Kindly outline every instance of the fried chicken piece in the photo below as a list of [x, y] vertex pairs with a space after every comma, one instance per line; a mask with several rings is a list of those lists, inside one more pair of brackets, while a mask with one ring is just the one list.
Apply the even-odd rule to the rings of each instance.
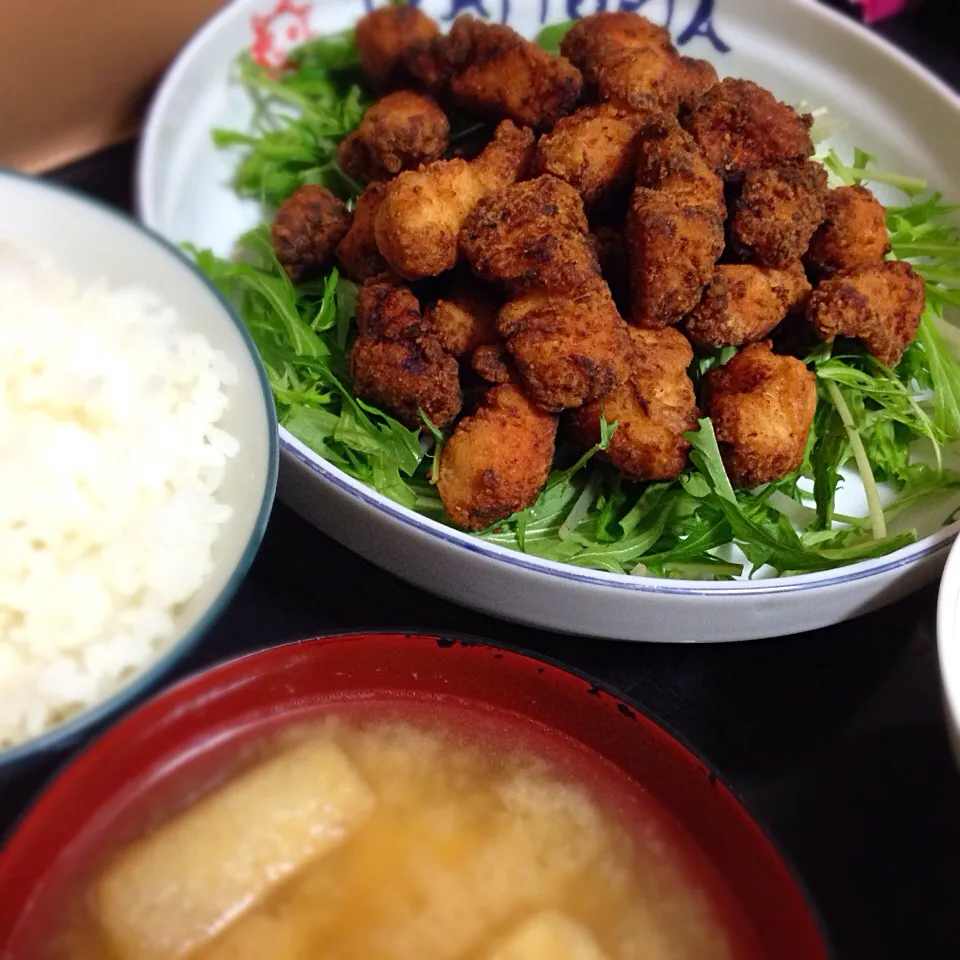
[[362, 69], [376, 89], [382, 91], [404, 86], [410, 81], [411, 75], [406, 66], [405, 59], [407, 52], [421, 42], [427, 42], [440, 32], [437, 23], [413, 5], [389, 5], [369, 12], [356, 23], [355, 38]]
[[318, 185], [303, 185], [284, 200], [277, 210], [271, 229], [272, 245], [278, 259], [291, 279], [296, 283], [320, 272], [329, 262], [335, 249], [350, 228], [352, 217], [342, 202], [326, 188]]
[[515, 382], [519, 378], [505, 345], [501, 342], [479, 345], [473, 352], [471, 359], [471, 366], [475, 373], [489, 383], [493, 384]]
[[699, 207], [712, 212], [722, 221], [727, 216], [723, 182], [712, 167], [707, 163], [695, 141], [673, 118], [656, 118], [645, 125], [640, 140], [636, 170], [636, 183], [640, 186], [659, 191], [684, 208]]
[[513, 384], [505, 384], [489, 388], [483, 402], [474, 413], [461, 419], [439, 456], [437, 488], [448, 515], [455, 524], [466, 529], [480, 530], [533, 504], [545, 484], [554, 456], [557, 418], [534, 405], [519, 387]]
[[477, 159], [469, 162], [459, 159], [434, 161], [415, 171], [405, 171], [389, 182], [375, 220], [375, 237], [381, 254], [394, 272], [409, 280], [438, 275], [453, 267], [458, 257], [458, 238], [464, 221], [482, 197], [519, 179], [529, 166], [534, 146], [534, 136], [531, 130], [518, 128], [510, 121], [504, 121], [497, 128], [494, 138]]
[[583, 18], [574, 25], [561, 42], [561, 53], [582, 71], [584, 78], [597, 92], [600, 98], [627, 109], [676, 111], [681, 98], [681, 90], [696, 84], [694, 73], [688, 69], [671, 44], [669, 32], [636, 13], [602, 11]]
[[712, 279], [715, 264], [724, 248], [723, 223], [712, 209], [702, 206], [681, 206], [664, 192], [638, 186], [634, 191], [628, 212], [626, 233], [630, 264], [632, 321], [640, 327], [659, 329], [675, 323], [698, 303], [705, 287]]
[[535, 179], [513, 184], [491, 193], [479, 201], [465, 221], [460, 234], [460, 247], [475, 273], [484, 279], [504, 281], [514, 291], [541, 287], [554, 292], [577, 289], [600, 272], [593, 250], [587, 242], [588, 223], [580, 196], [574, 188], [553, 176], [544, 175]]
[[882, 261], [890, 250], [886, 221], [886, 210], [869, 189], [859, 185], [836, 187], [827, 193], [823, 223], [812, 237], [805, 258], [806, 265], [823, 279], [835, 273]]
[[679, 80], [680, 106], [690, 110], [694, 109], [699, 103], [704, 94], [719, 82], [719, 77], [715, 68], [709, 61], [685, 56], [680, 58], [683, 70]]
[[450, 128], [446, 115], [432, 99], [409, 90], [400, 90], [383, 97], [366, 111], [358, 126], [341, 143], [338, 149], [338, 164], [347, 175], [362, 182], [389, 179], [404, 170], [413, 170], [421, 165], [440, 158], [447, 150]]
[[713, 279], [699, 303], [688, 316], [685, 323], [686, 333], [695, 344], [708, 347], [739, 346], [765, 338], [784, 318], [788, 312], [804, 304], [811, 288], [800, 261], [785, 269], [747, 265], [721, 265], [716, 268]]
[[618, 423], [604, 456], [629, 480], [666, 480], [675, 478], [683, 471], [690, 445], [683, 434], [696, 428], [698, 415], [693, 384], [686, 372], [694, 356], [689, 341], [677, 329], [649, 330], [631, 327], [630, 332], [633, 347], [630, 362], [630, 376], [626, 383], [601, 400], [592, 402], [571, 413], [570, 424], [574, 434], [584, 447], [591, 447], [600, 440], [600, 418], [602, 414], [608, 423]]
[[336, 261], [343, 274], [354, 281], [361, 282], [389, 272], [387, 264], [380, 252], [376, 241], [374, 227], [376, 215], [386, 191], [386, 184], [382, 182], [372, 182], [357, 199], [351, 226], [336, 248]]
[[803, 256], [815, 231], [824, 219], [827, 188], [826, 172], [820, 163], [802, 159], [770, 167], [754, 168], [746, 173], [729, 222], [730, 245], [743, 259], [769, 266], [784, 267]]
[[748, 345], [724, 365], [709, 372], [707, 376], [708, 408], [725, 466], [732, 482], [746, 489], [777, 480], [799, 467], [803, 458], [816, 407], [815, 375], [797, 358], [773, 354], [769, 340]]
[[791, 107], [777, 100], [771, 92], [748, 80], [726, 78], [703, 94], [695, 108], [682, 121], [699, 145], [709, 164], [729, 177], [734, 177], [755, 167], [805, 159], [813, 154], [814, 148], [809, 132], [814, 118], [808, 114], [800, 115]]
[[625, 315], [630, 315], [630, 265], [626, 240], [623, 229], [611, 224], [597, 224], [588, 236], [588, 242], [593, 250], [599, 264], [602, 277], [608, 283], [615, 303], [619, 311]]
[[460, 283], [448, 291], [425, 312], [431, 328], [447, 352], [456, 357], [460, 357], [475, 350], [482, 345], [497, 343], [500, 339], [497, 329], [497, 315], [500, 304], [490, 291], [478, 288], [475, 282], [471, 285]]
[[858, 338], [870, 353], [889, 367], [895, 367], [916, 334], [925, 305], [925, 291], [923, 278], [906, 261], [888, 260], [842, 272], [822, 282], [810, 297], [806, 315], [822, 340], [832, 341], [837, 335]]
[[578, 290], [569, 292], [532, 291], [518, 296], [501, 309], [498, 319], [499, 330], [532, 400], [543, 409], [556, 412], [604, 397], [623, 383], [628, 376], [630, 347], [629, 328], [617, 311], [606, 283], [598, 276], [584, 282]]
[[447, 425], [458, 415], [461, 405], [458, 362], [447, 353], [422, 316], [417, 299], [407, 286], [393, 279], [364, 284], [357, 297], [356, 320], [359, 333], [350, 351], [349, 366], [355, 396], [385, 408], [411, 429], [421, 426], [420, 409], [439, 427]]
[[564, 58], [546, 52], [508, 26], [487, 23], [465, 14], [455, 20], [448, 34], [440, 36], [412, 51], [407, 61], [410, 70], [438, 97], [475, 114], [497, 120], [508, 119], [525, 126], [547, 129], [573, 109], [580, 97], [582, 82], [581, 73]]
[[608, 104], [581, 108], [569, 116], [560, 119], [551, 132], [543, 135], [538, 142], [535, 169], [536, 173], [551, 174], [577, 189], [588, 209], [612, 204], [625, 193], [632, 177], [636, 158], [637, 142], [644, 120], [641, 114], [622, 111]]

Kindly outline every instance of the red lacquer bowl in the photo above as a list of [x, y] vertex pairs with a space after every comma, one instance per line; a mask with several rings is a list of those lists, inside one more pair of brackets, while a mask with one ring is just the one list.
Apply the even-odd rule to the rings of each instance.
[[643, 787], [648, 799], [668, 816], [723, 887], [721, 898], [751, 930], [749, 956], [780, 960], [820, 960], [828, 955], [821, 932], [792, 874], [760, 828], [709, 768], [660, 726], [614, 694], [554, 664], [479, 641], [401, 634], [351, 634], [307, 641], [273, 648], [216, 666], [177, 685], [134, 712], [87, 749], [52, 784], [15, 830], [0, 857], [0, 956], [17, 960], [30, 954], [28, 946], [45, 921], [58, 877], [99, 831], [150, 782], [161, 782], [209, 744], [229, 742], [226, 731], [257, 731], [347, 702], [389, 700], [440, 703], [533, 725], [556, 742], [578, 743]]

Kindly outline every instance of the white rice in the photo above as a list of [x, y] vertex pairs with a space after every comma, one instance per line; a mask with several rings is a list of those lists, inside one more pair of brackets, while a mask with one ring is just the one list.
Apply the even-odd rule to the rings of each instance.
[[212, 569], [212, 546], [232, 510], [216, 499], [227, 460], [238, 452], [238, 441], [216, 426], [229, 402], [224, 388], [236, 383], [236, 369], [203, 335], [183, 330], [176, 313], [147, 290], [78, 284], [50, 266], [11, 270], [9, 259], [0, 263], [0, 748], [24, 741], [104, 698], [175, 640], [174, 614], [198, 589]]

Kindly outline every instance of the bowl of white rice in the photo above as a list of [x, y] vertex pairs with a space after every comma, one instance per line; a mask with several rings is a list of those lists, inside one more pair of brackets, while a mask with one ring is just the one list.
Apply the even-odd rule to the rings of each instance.
[[241, 583], [263, 535], [276, 489], [278, 428], [266, 373], [241, 319], [184, 254], [117, 211], [50, 183], [0, 169], [0, 776], [31, 758], [62, 751], [148, 689], [203, 636]]

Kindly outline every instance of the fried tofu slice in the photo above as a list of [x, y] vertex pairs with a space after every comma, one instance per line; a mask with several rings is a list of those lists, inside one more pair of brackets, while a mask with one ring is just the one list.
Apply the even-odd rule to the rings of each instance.
[[555, 292], [539, 289], [519, 295], [501, 309], [498, 319], [499, 330], [527, 391], [536, 405], [553, 412], [578, 407], [587, 402], [602, 398], [625, 382], [629, 373], [630, 343], [629, 328], [616, 309], [608, 285], [598, 276], [584, 283], [578, 292]]
[[310, 184], [299, 187], [277, 209], [271, 229], [271, 240], [276, 256], [290, 278], [296, 283], [310, 278], [323, 270], [331, 262], [334, 251], [351, 226], [352, 217], [341, 200], [325, 187]]
[[387, 95], [370, 106], [355, 129], [341, 142], [338, 151], [338, 164], [347, 175], [363, 183], [388, 179], [405, 170], [412, 170], [442, 157], [448, 147], [450, 128], [447, 116], [431, 98], [409, 90], [400, 90]]
[[587, 928], [561, 913], [549, 909], [535, 915], [523, 923], [487, 956], [487, 960], [605, 960], [605, 956]]
[[561, 53], [580, 69], [588, 85], [597, 92], [600, 99], [629, 110], [676, 112], [682, 98], [694, 96], [694, 90], [703, 84], [705, 78], [699, 67], [685, 63], [672, 46], [668, 31], [636, 13], [603, 11], [581, 18], [561, 41]]
[[716, 268], [713, 279], [699, 303], [685, 320], [685, 332], [694, 343], [707, 347], [740, 346], [763, 339], [793, 310], [804, 306], [811, 288], [799, 259], [786, 269], [748, 265], [723, 264]]
[[412, 280], [438, 275], [452, 268], [457, 261], [459, 233], [466, 218], [484, 196], [519, 179], [527, 169], [533, 156], [534, 136], [531, 130], [518, 128], [510, 121], [505, 121], [497, 127], [494, 138], [479, 157], [470, 162], [460, 159], [434, 161], [415, 171], [405, 171], [388, 183], [375, 218], [374, 229], [378, 249], [391, 270], [401, 277]]
[[795, 357], [774, 354], [768, 340], [746, 346], [725, 364], [707, 374], [708, 414], [711, 418], [726, 469], [732, 482], [747, 489], [778, 480], [799, 467], [802, 462], [816, 407], [816, 387], [814, 374]]
[[860, 185], [835, 187], [826, 194], [823, 221], [811, 239], [805, 258], [806, 265], [822, 279], [839, 272], [881, 262], [890, 250], [885, 209], [870, 190]]
[[551, 132], [544, 134], [538, 141], [534, 172], [554, 175], [569, 184], [579, 192], [587, 209], [608, 206], [624, 196], [632, 179], [636, 158], [638, 138], [644, 122], [643, 116], [634, 112], [620, 110], [608, 103], [596, 106], [584, 107], [569, 116], [560, 119]]
[[444, 446], [439, 459], [437, 487], [448, 516], [457, 526], [478, 531], [533, 504], [544, 486], [553, 460], [558, 417], [542, 410], [527, 397], [520, 387], [508, 383], [491, 388], [476, 411], [462, 419]]
[[375, 797], [345, 754], [330, 740], [312, 739], [288, 749], [235, 778], [147, 836], [124, 849], [107, 867], [95, 886], [93, 910], [119, 960], [181, 960], [210, 941], [292, 875], [345, 842], [374, 810]]
[[674, 479], [683, 471], [690, 446], [684, 435], [697, 428], [698, 414], [693, 384], [688, 375], [688, 368], [693, 359], [693, 351], [687, 338], [676, 329], [650, 330], [633, 327], [629, 330], [632, 344], [629, 380], [600, 401], [594, 401], [571, 413], [569, 422], [574, 435], [585, 448], [599, 443], [601, 414], [609, 424], [617, 421], [617, 427], [603, 456], [616, 467], [626, 479], [641, 481]]
[[742, 259], [765, 266], [785, 267], [801, 258], [807, 252], [811, 239], [826, 216], [827, 175], [821, 163], [802, 160], [750, 170], [744, 176], [739, 196], [733, 206], [729, 222], [730, 245]]
[[925, 290], [923, 278], [906, 261], [888, 260], [839, 273], [821, 283], [811, 296], [806, 311], [806, 316], [822, 340], [831, 341], [837, 336], [856, 337], [872, 355], [889, 367], [895, 367], [916, 335], [925, 305]]
[[377, 181], [369, 184], [357, 199], [351, 225], [335, 250], [336, 263], [343, 274], [350, 279], [361, 282], [389, 273], [389, 268], [377, 245], [375, 234], [375, 224], [376, 216], [386, 192], [386, 183]]
[[501, 301], [491, 291], [482, 288], [468, 278], [459, 278], [459, 282], [444, 291], [444, 295], [428, 308], [425, 315], [430, 327], [448, 353], [458, 358], [471, 353], [481, 346], [498, 343], [500, 339], [497, 327], [497, 316]]
[[457, 360], [444, 350], [440, 341], [421, 314], [419, 303], [409, 287], [399, 281], [387, 279], [365, 283], [357, 298], [356, 320], [359, 333], [350, 350], [349, 367], [355, 396], [385, 408], [411, 429], [421, 426], [421, 409], [437, 427], [447, 426], [459, 414], [462, 401]]
[[503, 281], [512, 291], [540, 288], [554, 292], [577, 289], [599, 275], [599, 267], [593, 250], [587, 241], [588, 225], [581, 198], [574, 188], [556, 177], [546, 175], [508, 186], [484, 196], [465, 220], [460, 236], [460, 247], [475, 274], [487, 280]]
[[701, 96], [696, 106], [683, 120], [684, 126], [692, 134], [710, 165], [728, 177], [736, 177], [754, 168], [792, 161], [800, 161], [813, 155], [814, 147], [810, 134], [813, 118], [808, 114], [799, 114], [790, 106], [777, 100], [770, 91], [748, 80], [726, 78]]
[[407, 61], [411, 71], [440, 99], [462, 109], [496, 121], [508, 119], [518, 124], [539, 129], [548, 129], [561, 117], [572, 111], [580, 98], [582, 83], [581, 73], [565, 58], [548, 53], [507, 26], [488, 23], [468, 15], [462, 15], [456, 19], [447, 34], [438, 36], [412, 52]]
[[661, 329], [677, 322], [699, 302], [703, 291], [713, 277], [714, 267], [724, 248], [723, 222], [711, 209], [700, 206], [682, 206], [663, 192], [638, 186], [634, 191], [628, 211], [626, 232], [631, 284], [631, 320], [636, 325], [652, 329]]
[[398, 5], [390, 4], [377, 9], [360, 18], [355, 27], [355, 38], [362, 69], [376, 90], [385, 91], [408, 85], [412, 78], [405, 61], [408, 52], [420, 43], [429, 41], [440, 32], [437, 23], [415, 6], [410, 4]]

